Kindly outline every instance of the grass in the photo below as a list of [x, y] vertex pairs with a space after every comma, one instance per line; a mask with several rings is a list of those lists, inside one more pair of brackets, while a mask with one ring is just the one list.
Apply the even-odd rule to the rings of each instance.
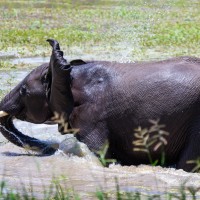
[[199, 11], [200, 7], [200, 2], [196, 0], [189, 1], [183, 0], [172, 0], [164, 1], [142, 0], [133, 2], [129, 0], [121, 1], [123, 0], [115, 1], [111, 0], [105, 1], [72, 1], [68, 0], [52, 1], [16, 1], [12, 2], [6, 1], [0, 1], [0, 35], [1, 33], [0, 46], [1, 52], [5, 52], [24, 57], [31, 56], [50, 56], [50, 50], [49, 45], [44, 41], [48, 38], [54, 38], [60, 41], [62, 47], [67, 54], [78, 57], [89, 55], [91, 59], [114, 60], [145, 60], [158, 59], [172, 56], [189, 54], [190, 55], [199, 56], [200, 52], [200, 33], [200, 26], [199, 28], [200, 15]]
[[[133, 192], [126, 192], [121, 190], [119, 185], [117, 179], [115, 179], [115, 189], [114, 191], [110, 191], [98, 190], [98, 188], [96, 192], [88, 194], [82, 194], [83, 197], [72, 188], [68, 188], [61, 183], [60, 180], [53, 180], [52, 178], [52, 183], [49, 187], [48, 189], [44, 189], [42, 199], [47, 200], [78, 200], [87, 199], [108, 200], [112, 199], [121, 200], [159, 200], [163, 199], [170, 200], [174, 199], [181, 200], [185, 200], [190, 199], [194, 200], [198, 199], [198, 195], [197, 193], [199, 192], [200, 188], [187, 187], [183, 183], [179, 188], [178, 192], [174, 193], [171, 192], [159, 194], [152, 194], [137, 192], [139, 191]], [[5, 181], [1, 181], [0, 186], [0, 199], [9, 200], [34, 200], [38, 199], [38, 197], [34, 195], [34, 190], [28, 191], [24, 185], [21, 186], [21, 191], [11, 190], [13, 189], [7, 189], [9, 188]]]

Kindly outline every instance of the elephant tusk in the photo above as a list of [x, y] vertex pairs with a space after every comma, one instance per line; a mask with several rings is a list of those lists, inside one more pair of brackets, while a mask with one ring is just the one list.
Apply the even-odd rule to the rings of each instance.
[[0, 117], [3, 117], [8, 115], [9, 114], [3, 111], [0, 111]]

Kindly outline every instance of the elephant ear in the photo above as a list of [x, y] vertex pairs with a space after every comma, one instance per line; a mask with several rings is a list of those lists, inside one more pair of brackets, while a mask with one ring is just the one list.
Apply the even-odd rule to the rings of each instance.
[[[46, 86], [45, 85], [47, 99], [51, 100], [50, 99], [51, 94], [52, 80], [53, 76], [54, 76], [58, 73], [56, 69], [55, 63], [57, 63], [58, 66], [59, 64], [62, 71], [64, 67], [65, 68], [69, 70], [70, 67], [66, 60], [63, 57], [63, 53], [60, 49], [60, 45], [59, 44], [56, 40], [52, 39], [47, 39], [47, 41], [52, 47], [52, 53], [49, 65], [48, 71], [45, 78]], [[60, 60], [62, 64], [60, 66]], [[52, 72], [53, 70], [53, 74]], [[63, 74], [64, 76], [64, 73]]]
[[[51, 63], [51, 59], [50, 61], [47, 73], [45, 76], [45, 85], [46, 95], [47, 99], [50, 99], [51, 92], [52, 76]], [[52, 47], [54, 52], [54, 50], [60, 50], [60, 47], [58, 42], [52, 39], [47, 39], [47, 40]]]
[[69, 70], [70, 73], [71, 69], [71, 65], [67, 63], [67, 61], [63, 56], [63, 51], [60, 50], [60, 48], [59, 44], [56, 40], [52, 39], [49, 39], [47, 40], [52, 47], [52, 53], [50, 61], [50, 67], [53, 75], [54, 75], [54, 71], [60, 75], [58, 76], [61, 76], [60, 71], [63, 75], [66, 73], [62, 73], [66, 70]]
[[72, 78], [70, 73], [72, 68], [71, 66], [63, 56], [63, 52], [60, 50], [60, 46], [56, 40], [48, 39], [50, 40], [47, 40], [52, 47], [52, 53], [49, 66], [49, 71], [51, 75], [51, 80], [50, 93], [48, 93], [49, 104], [52, 111], [58, 113], [56, 114], [62, 115], [67, 122], [73, 109], [74, 103], [73, 97], [71, 89], [71, 82]]
[[52, 39], [47, 39], [47, 43], [48, 41], [51, 46], [52, 46], [53, 50], [53, 51], [58, 50], [60, 50], [60, 48], [59, 44], [56, 40]]
[[51, 91], [52, 79], [52, 75], [51, 68], [49, 67], [46, 75], [45, 76], [45, 87], [46, 95], [47, 99], [50, 99]]

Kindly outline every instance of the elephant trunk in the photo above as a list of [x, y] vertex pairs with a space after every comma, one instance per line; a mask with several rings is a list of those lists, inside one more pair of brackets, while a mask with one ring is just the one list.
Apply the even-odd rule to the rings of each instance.
[[35, 151], [40, 152], [43, 154], [53, 154], [56, 150], [56, 149], [49, 145], [49, 144], [39, 140], [25, 135], [16, 129], [13, 123], [13, 116], [9, 115], [5, 116], [0, 118], [0, 131], [6, 139], [7, 139], [14, 144], [20, 147], [22, 147], [26, 149]]

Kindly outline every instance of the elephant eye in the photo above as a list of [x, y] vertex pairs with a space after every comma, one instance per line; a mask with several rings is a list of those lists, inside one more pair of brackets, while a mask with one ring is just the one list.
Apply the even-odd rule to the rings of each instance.
[[41, 76], [41, 80], [42, 84], [46, 82], [45, 81], [46, 79], [44, 75], [42, 78]]
[[20, 95], [24, 96], [25, 95], [26, 95], [27, 90], [25, 85], [23, 85], [20, 89]]
[[42, 84], [48, 83], [47, 82], [47, 74], [45, 74], [45, 75], [41, 77], [41, 80]]

